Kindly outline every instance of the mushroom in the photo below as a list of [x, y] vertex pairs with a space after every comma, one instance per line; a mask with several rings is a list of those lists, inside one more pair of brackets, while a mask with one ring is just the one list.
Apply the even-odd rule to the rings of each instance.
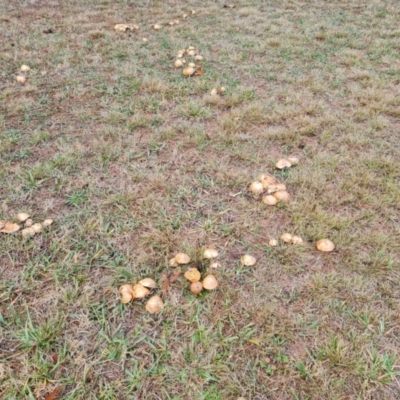
[[218, 251], [214, 249], [210, 248], [204, 251], [204, 258], [209, 259], [216, 258], [218, 255]]
[[187, 254], [183, 253], [178, 253], [175, 257], [175, 262], [176, 260], [177, 264], [188, 264], [190, 262], [190, 258]]
[[265, 204], [273, 206], [277, 204], [278, 203], [278, 199], [272, 195], [265, 195], [262, 200]]
[[179, 264], [177, 262], [175, 258], [176, 257], [174, 257], [170, 259], [169, 262], [169, 266], [172, 267], [178, 267]]
[[36, 223], [32, 225], [31, 229], [32, 229], [36, 232], [34, 233], [38, 233], [42, 232], [43, 228], [43, 225], [40, 223]]
[[287, 189], [286, 185], [281, 183], [277, 183], [279, 184], [276, 184], [277, 191], [286, 191]]
[[129, 284], [125, 284], [121, 286], [120, 285], [119, 292], [121, 295], [121, 302], [124, 304], [128, 303], [132, 300], [133, 296], [133, 289], [131, 285]]
[[264, 189], [268, 189], [271, 186], [273, 186], [277, 184], [277, 182], [275, 178], [271, 176], [264, 174], [263, 174], [259, 176], [259, 180], [260, 180]]
[[146, 38], [142, 38], [142, 42], [145, 43], [149, 42], [148, 41], [148, 39]]
[[224, 86], [222, 86], [219, 88], [219, 92], [221, 93], [225, 93], [226, 89]]
[[218, 93], [217, 89], [215, 88], [214, 88], [210, 91], [210, 95], [212, 96], [216, 96]]
[[288, 157], [288, 159], [291, 163], [293, 165], [297, 165], [299, 162], [299, 158], [294, 156], [290, 157]]
[[22, 72], [26, 72], [30, 70], [30, 67], [27, 65], [21, 65], [20, 69]]
[[34, 236], [36, 233], [33, 228], [29, 227], [28, 228], [24, 228], [21, 232], [22, 237], [24, 238]]
[[26, 82], [26, 77], [22, 75], [18, 75], [17, 77], [16, 75], [16, 80], [18, 83], [25, 84]]
[[159, 24], [157, 23], [153, 25], [153, 29], [155, 30], [159, 30], [163, 27]]
[[335, 246], [333, 242], [328, 239], [322, 239], [318, 241], [317, 241], [316, 245], [317, 249], [323, 252], [330, 252], [334, 250]]
[[157, 286], [156, 282], [151, 278], [145, 278], [141, 280], [137, 283], [139, 284], [146, 288], [153, 289], [151, 288], [156, 288]]
[[158, 313], [164, 308], [164, 304], [162, 300], [159, 295], [154, 295], [148, 300], [145, 306], [146, 310], [151, 314]]
[[290, 194], [286, 191], [278, 191], [274, 193], [273, 196], [280, 201], [287, 202], [290, 200]]
[[256, 258], [250, 255], [246, 254], [241, 257], [241, 263], [246, 266], [251, 266], [255, 265], [256, 261]]
[[30, 216], [29, 214], [22, 212], [23, 213], [18, 213], [17, 216], [18, 221], [23, 222], [27, 220]]
[[190, 287], [190, 291], [194, 294], [196, 295], [200, 293], [203, 289], [203, 285], [202, 284], [200, 281], [195, 282], [191, 283]]
[[253, 194], [257, 195], [259, 195], [264, 192], [263, 185], [260, 183], [262, 182], [255, 181], [254, 182], [253, 181], [249, 187], [249, 189]]
[[43, 221], [42, 225], [45, 227], [49, 226], [53, 223], [53, 219], [47, 219]]
[[204, 278], [202, 283], [203, 287], [207, 290], [213, 290], [217, 288], [219, 284], [218, 281], [215, 276], [210, 274], [211, 275], [208, 275]]
[[18, 231], [20, 228], [21, 227], [17, 224], [10, 222], [6, 222], [5, 220], [4, 224], [1, 229], [0, 232], [5, 233], [12, 233]]
[[177, 59], [174, 64], [175, 67], [178, 68], [183, 66], [184, 65], [182, 61], [183, 60]]
[[293, 236], [292, 239], [292, 243], [298, 245], [304, 244], [303, 243], [303, 239], [301, 237], [297, 236]]
[[184, 275], [187, 280], [191, 282], [195, 282], [200, 281], [201, 277], [201, 275], [199, 271], [195, 268], [189, 268], [185, 273]]
[[218, 262], [213, 262], [210, 264], [210, 268], [217, 269], [221, 267], [221, 264]]
[[199, 55], [196, 55], [195, 58], [196, 61], [202, 61], [203, 60], [203, 56]]
[[142, 298], [144, 298], [149, 293], [149, 289], [143, 286], [142, 284], [138, 283], [134, 285], [133, 284], [132, 292], [133, 298], [137, 299]]
[[195, 56], [196, 52], [194, 49], [192, 50], [190, 50], [186, 53], [190, 56]]
[[183, 70], [183, 75], [186, 76], [191, 76], [195, 73], [195, 69], [193, 67], [189, 67], [189, 66], [184, 69]]
[[275, 247], [279, 245], [279, 244], [278, 240], [274, 239], [270, 239], [269, 241], [269, 245], [273, 247]]
[[276, 164], [276, 168], [281, 169], [287, 168], [291, 167], [292, 163], [287, 159], [280, 159]]
[[27, 219], [25, 222], [25, 227], [31, 227], [33, 224], [33, 220], [31, 219]]
[[280, 238], [283, 242], [287, 243], [291, 243], [292, 241], [293, 236], [292, 235], [288, 233], [285, 233], [281, 235]]

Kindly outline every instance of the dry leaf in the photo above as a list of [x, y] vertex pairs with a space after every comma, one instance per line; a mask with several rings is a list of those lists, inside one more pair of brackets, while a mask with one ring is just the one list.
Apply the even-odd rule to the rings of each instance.
[[204, 75], [204, 71], [202, 65], [200, 64], [197, 70], [194, 74], [194, 76], [202, 76]]
[[170, 282], [167, 275], [165, 274], [163, 274], [162, 277], [162, 282], [163, 280], [162, 287], [162, 297], [166, 297], [166, 296], [168, 293], [170, 286]]
[[172, 283], [176, 282], [181, 274], [181, 271], [177, 270], [173, 272], [169, 279], [169, 282]]
[[58, 360], [58, 354], [56, 353], [52, 353], [51, 358], [53, 363], [56, 364], [57, 364]]
[[62, 387], [63, 386], [57, 386], [50, 394], [45, 397], [45, 400], [54, 400], [58, 397], [58, 393], [61, 391]]
[[5, 233], [12, 233], [18, 231], [20, 228], [21, 227], [17, 224], [10, 222], [6, 222], [0, 231], [0, 232]]

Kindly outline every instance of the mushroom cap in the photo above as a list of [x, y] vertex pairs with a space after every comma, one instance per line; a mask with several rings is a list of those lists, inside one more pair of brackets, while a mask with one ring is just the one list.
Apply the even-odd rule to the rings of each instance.
[[189, 67], [189, 66], [184, 69], [183, 70], [183, 75], [186, 76], [192, 76], [194, 74], [195, 70], [193, 67]]
[[27, 220], [30, 216], [29, 214], [22, 212], [23, 213], [18, 213], [17, 216], [18, 221], [23, 222]]
[[31, 229], [32, 229], [36, 232], [34, 233], [38, 233], [42, 232], [43, 228], [43, 225], [40, 223], [36, 223], [32, 225]]
[[300, 245], [304, 243], [302, 238], [298, 236], [293, 236], [292, 239], [292, 243], [298, 245]]
[[19, 83], [24, 84], [26, 81], [26, 77], [21, 75], [19, 75], [16, 77], [16, 81]]
[[210, 95], [215, 96], [219, 93], [218, 92], [216, 88], [214, 88], [210, 91]]
[[163, 27], [159, 24], [154, 24], [153, 27], [153, 29], [158, 30], [159, 30]]
[[25, 227], [31, 227], [33, 224], [33, 220], [31, 219], [27, 219], [25, 222]]
[[124, 284], [119, 287], [119, 293], [127, 292], [131, 293], [133, 292], [133, 288], [132, 285], [128, 284]]
[[190, 286], [190, 290], [193, 294], [197, 295], [198, 294], [203, 290], [203, 286], [201, 282], [199, 281], [195, 282], [192, 282]]
[[195, 50], [195, 47], [193, 46], [189, 46], [187, 49], [188, 51], [193, 50]]
[[291, 234], [287, 233], [283, 233], [280, 237], [281, 240], [286, 243], [291, 243], [293, 238], [293, 236]]
[[172, 267], [178, 267], [179, 264], [177, 262], [175, 258], [176, 257], [174, 257], [170, 259], [169, 262], [169, 266]]
[[187, 54], [190, 56], [194, 56], [196, 53], [197, 52], [193, 49], [189, 50], [188, 50]]
[[287, 159], [283, 159], [285, 158], [278, 160], [278, 162], [276, 164], [276, 168], [281, 169], [288, 168], [292, 166], [292, 163]]
[[272, 184], [267, 187], [267, 192], [268, 194], [272, 194], [279, 190], [277, 184]]
[[264, 190], [262, 183], [257, 181], [255, 181], [250, 184], [249, 189], [252, 193], [256, 195], [260, 195]]
[[287, 188], [285, 184], [281, 183], [277, 183], [276, 185], [277, 191], [287, 191]]
[[45, 227], [49, 226], [54, 222], [53, 219], [47, 219], [43, 221], [42, 225]]
[[277, 184], [277, 182], [275, 178], [271, 176], [265, 174], [261, 174], [259, 178], [264, 178], [260, 180], [262, 184], [264, 189], [266, 189], [269, 187]]
[[182, 60], [178, 59], [177, 59], [174, 64], [175, 67], [178, 68], [183, 66], [183, 64]]
[[279, 245], [279, 244], [278, 240], [274, 239], [270, 239], [269, 241], [269, 245], [273, 247], [275, 247]]
[[138, 283], [142, 285], [143, 287], [151, 289], [154, 288], [158, 287], [157, 286], [156, 282], [151, 278], [145, 278], [141, 280]]
[[133, 298], [137, 299], [142, 298], [144, 298], [149, 293], [149, 289], [143, 286], [142, 284], [138, 283], [134, 285], [133, 286], [132, 290]]
[[322, 239], [318, 241], [317, 241], [316, 245], [317, 249], [323, 252], [330, 252], [334, 250], [335, 246], [333, 242], [328, 239]]
[[290, 157], [288, 157], [288, 159], [291, 163], [293, 165], [297, 165], [299, 162], [300, 161], [298, 157], [294, 156]]
[[177, 264], [188, 264], [190, 262], [190, 258], [187, 254], [183, 253], [178, 253], [175, 257], [175, 262], [176, 260]]
[[217, 288], [219, 284], [218, 281], [215, 276], [210, 274], [211, 275], [208, 275], [204, 278], [202, 283], [203, 287], [207, 290], [213, 290]]
[[30, 67], [29, 66], [24, 64], [25, 65], [21, 65], [20, 69], [22, 72], [26, 72], [30, 70]]
[[201, 275], [197, 268], [189, 268], [185, 273], [184, 275], [187, 280], [193, 283], [194, 282], [200, 281], [201, 277]]
[[241, 263], [246, 266], [251, 266], [255, 265], [256, 261], [256, 258], [250, 255], [246, 254], [241, 257]]
[[19, 230], [20, 228], [21, 227], [17, 224], [11, 222], [3, 221], [2, 227], [0, 231], [0, 232], [5, 233], [13, 233]]
[[263, 203], [264, 203], [268, 205], [272, 205], [272, 206], [277, 204], [278, 203], [278, 199], [272, 195], [267, 195], [262, 198]]
[[290, 194], [286, 191], [278, 191], [273, 194], [273, 195], [275, 198], [283, 202], [288, 202], [290, 199]]
[[133, 290], [132, 285], [128, 284], [123, 284], [125, 285], [121, 285], [119, 289], [119, 293], [121, 294], [121, 301], [124, 305], [125, 304], [131, 301], [133, 297]]
[[148, 300], [145, 306], [146, 310], [151, 314], [157, 313], [161, 311], [164, 307], [164, 304], [162, 300], [159, 295], [154, 295]]
[[36, 233], [33, 228], [29, 227], [25, 228], [21, 231], [21, 233], [23, 238], [30, 237], [30, 236], [34, 236]]
[[219, 262], [215, 261], [216, 262], [212, 262], [210, 265], [210, 268], [212, 268], [216, 269], [221, 267], [221, 264]]
[[214, 249], [210, 248], [209, 248], [204, 251], [204, 258], [209, 259], [216, 258], [218, 255], [218, 251]]
[[203, 60], [203, 56], [199, 55], [196, 55], [195, 58], [196, 61], [200, 61]]

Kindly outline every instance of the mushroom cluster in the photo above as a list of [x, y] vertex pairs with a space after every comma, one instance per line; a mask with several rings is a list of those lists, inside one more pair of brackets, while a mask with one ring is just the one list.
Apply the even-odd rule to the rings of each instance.
[[30, 67], [28, 65], [24, 64], [20, 66], [20, 72], [23, 74], [18, 74], [15, 79], [16, 79], [17, 82], [21, 84], [25, 84], [27, 80], [26, 73], [30, 71]]
[[[53, 223], [53, 219], [46, 219], [42, 222], [34, 223], [29, 214], [24, 212], [22, 212], [17, 214], [17, 219], [20, 223], [24, 223], [24, 229], [22, 229], [21, 234], [23, 238], [34, 236], [36, 234], [41, 232], [45, 227], [49, 226]], [[9, 221], [0, 221], [0, 232], [3, 233], [8, 233], [6, 234], [17, 232], [22, 228], [20, 224]]]
[[250, 184], [249, 189], [255, 196], [259, 196], [263, 194], [262, 200], [265, 205], [274, 206], [280, 202], [288, 202], [290, 199], [290, 194], [288, 193], [286, 185], [282, 183], [278, 183], [277, 179], [269, 174], [263, 173], [258, 178], [258, 179]]
[[304, 243], [302, 238], [298, 236], [290, 234], [291, 233], [283, 233], [280, 237], [280, 238], [283, 242], [288, 243], [299, 245], [303, 244]]
[[[203, 61], [203, 56], [199, 54], [196, 50], [194, 46], [190, 46], [186, 49], [182, 49], [178, 51], [174, 65], [177, 68], [183, 68], [182, 72], [184, 76], [190, 77], [197, 74], [195, 73], [198, 72], [202, 65], [196, 65], [196, 61]], [[186, 65], [187, 62], [184, 56], [193, 58], [193, 60]]]
[[125, 32], [130, 31], [139, 30], [139, 26], [135, 24], [117, 24], [114, 26], [114, 30], [117, 31]]
[[[133, 285], [129, 284], [124, 284], [119, 288], [119, 292], [121, 295], [121, 303], [126, 304], [133, 300], [145, 298], [149, 294], [151, 290], [156, 288], [157, 286], [156, 282], [151, 278], [146, 277]], [[145, 306], [146, 310], [151, 314], [158, 313], [164, 308], [164, 304], [161, 298], [157, 295], [153, 295], [147, 302]]]
[[[212, 274], [207, 274], [201, 282], [202, 277], [200, 271], [196, 268], [190, 268], [185, 272], [184, 276], [190, 283], [190, 290], [193, 294], [197, 295], [201, 293], [205, 289], [210, 291], [216, 289], [219, 285], [217, 278]], [[203, 253], [203, 258], [205, 259], [212, 260], [218, 256], [218, 251], [212, 248], [206, 248]], [[210, 265], [211, 268], [217, 268], [214, 261]]]

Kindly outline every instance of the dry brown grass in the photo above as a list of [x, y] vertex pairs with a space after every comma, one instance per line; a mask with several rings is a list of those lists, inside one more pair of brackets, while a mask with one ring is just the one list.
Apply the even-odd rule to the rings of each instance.
[[[37, 218], [52, 217], [56, 223], [44, 233], [24, 242], [18, 235], [0, 236], [0, 399], [41, 399], [61, 384], [63, 399], [234, 399], [242, 395], [249, 399], [400, 399], [398, 375], [399, 323], [399, 139], [400, 118], [399, 5], [394, 1], [331, 1], [237, 2], [233, 10], [214, 2], [77, 1], [69, 2], [22, 0], [0, 4], [0, 125], [0, 220], [10, 218], [25, 210]], [[185, 251], [197, 260], [199, 247], [214, 244], [220, 252], [220, 289], [195, 299], [182, 280], [173, 285], [160, 316], [149, 316], [141, 304], [120, 305], [117, 286], [148, 275], [159, 280], [172, 253]], [[247, 186], [261, 172], [271, 172], [278, 157], [298, 154], [300, 165], [276, 176], [288, 185], [293, 201], [270, 209], [248, 195]], [[205, 76], [186, 80], [172, 65], [178, 48], [196, 45], [204, 56]], [[267, 241], [286, 231], [303, 236], [306, 245], [270, 248]], [[329, 237], [337, 244], [334, 254], [318, 254], [313, 245], [320, 237]], [[188, 12], [189, 16], [178, 25], [156, 32], [150, 28], [156, 22], [165, 23]], [[139, 32], [115, 33], [112, 26], [121, 22], [139, 23]], [[31, 65], [26, 86], [18, 85], [14, 79], [21, 64]], [[237, 260], [247, 251], [259, 258], [255, 267], [243, 268]], [[209, 96], [210, 89], [219, 85], [227, 86], [227, 94], [216, 101]]]

